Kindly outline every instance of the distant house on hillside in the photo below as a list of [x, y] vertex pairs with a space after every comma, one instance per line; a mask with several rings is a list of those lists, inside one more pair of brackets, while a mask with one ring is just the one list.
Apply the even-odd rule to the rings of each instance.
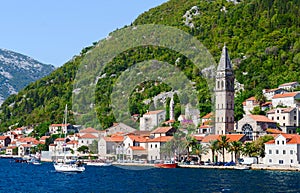
[[288, 82], [290, 83], [286, 83], [279, 85], [278, 89], [279, 88], [285, 89], [291, 91], [292, 91], [298, 87], [300, 86], [298, 82]]
[[295, 107], [292, 107], [288, 108], [276, 108], [269, 111], [267, 113], [268, 118], [275, 121], [279, 124], [282, 129], [284, 133], [296, 133], [296, 128], [299, 127], [300, 118], [299, 113], [299, 109]]
[[77, 133], [78, 131], [78, 129], [72, 125], [70, 124], [51, 124], [49, 127], [49, 133], [52, 134], [67, 133], [72, 132]]
[[288, 92], [288, 91], [283, 88], [277, 88], [273, 89], [263, 89], [263, 94], [266, 98], [268, 100], [272, 100], [272, 97], [277, 94], [282, 94]]
[[166, 115], [166, 111], [162, 110], [159, 110], [155, 111], [150, 111], [144, 114], [143, 117], [140, 118], [140, 130], [143, 131], [150, 131], [154, 129], [155, 127], [159, 126], [159, 124], [165, 121]]
[[108, 136], [118, 133], [129, 133], [134, 132], [137, 130], [123, 123], [114, 123], [113, 126], [112, 126], [108, 128], [100, 134], [103, 136]]
[[272, 101], [273, 107], [281, 106], [292, 107], [297, 107], [295, 106], [300, 105], [300, 92], [290, 92], [282, 94], [277, 94], [273, 96]]

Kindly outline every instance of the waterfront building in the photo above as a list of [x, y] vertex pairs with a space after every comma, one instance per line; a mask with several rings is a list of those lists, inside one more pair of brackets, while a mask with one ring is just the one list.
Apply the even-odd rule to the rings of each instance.
[[103, 158], [112, 157], [116, 156], [118, 150], [118, 153], [121, 147], [122, 149], [123, 145], [124, 136], [118, 135], [113, 135], [110, 137], [101, 136], [99, 141], [98, 144], [98, 153], [100, 157], [105, 157]]
[[265, 143], [265, 151], [264, 164], [269, 165], [293, 166], [298, 166], [299, 163], [300, 165], [300, 136], [296, 134], [280, 134], [273, 138], [275, 139]]
[[232, 66], [228, 52], [227, 48], [224, 44], [219, 64], [217, 68], [216, 82], [215, 89], [215, 98], [216, 96], [215, 103], [215, 134], [224, 134], [229, 133], [234, 131], [234, 81], [235, 79]]
[[175, 157], [175, 152], [173, 152], [173, 154], [169, 155], [171, 154], [163, 153], [161, 150], [161, 149], [165, 143], [166, 143], [172, 139], [174, 137], [172, 136], [159, 136], [161, 137], [152, 138], [151, 140], [151, 138], [147, 140], [148, 146], [148, 160], [152, 161], [156, 160], [165, 159], [165, 160], [170, 159]]

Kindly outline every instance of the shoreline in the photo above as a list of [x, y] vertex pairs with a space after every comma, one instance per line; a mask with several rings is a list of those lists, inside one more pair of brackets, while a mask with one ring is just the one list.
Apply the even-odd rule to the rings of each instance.
[[[277, 166], [279, 165], [274, 166], [270, 166], [262, 164], [253, 164], [250, 168], [250, 170], [260, 170], [279, 171], [296, 171], [294, 172], [300, 171], [300, 167], [292, 166]], [[206, 169], [219, 169], [236, 170], [235, 167], [236, 166], [224, 166], [200, 165], [182, 165], [178, 164], [179, 168], [187, 168]], [[122, 166], [128, 166], [147, 167], [151, 167], [155, 168], [154, 165], [155, 164], [141, 163], [117, 163], [115, 162], [111, 164], [113, 165]]]

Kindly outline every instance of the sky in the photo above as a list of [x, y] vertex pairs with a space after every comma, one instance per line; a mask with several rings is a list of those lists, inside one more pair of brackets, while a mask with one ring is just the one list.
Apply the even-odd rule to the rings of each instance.
[[75, 55], [79, 54], [84, 47], [90, 46], [94, 42], [98, 41], [106, 37], [111, 32], [126, 25], [130, 25], [140, 14], [167, 1], [167, 0], [89, 0], [82, 1], [77, 0], [53, 0], [49, 1], [29, 0], [10, 0], [8, 1], [2, 1], [0, 7], [0, 48], [11, 50], [31, 57], [45, 64], [51, 64], [57, 67], [61, 66]]

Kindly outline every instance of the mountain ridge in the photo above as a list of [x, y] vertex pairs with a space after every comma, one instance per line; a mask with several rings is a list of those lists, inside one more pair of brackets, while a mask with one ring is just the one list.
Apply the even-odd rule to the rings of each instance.
[[5, 99], [12, 94], [16, 94], [22, 89], [30, 83], [35, 81], [47, 75], [55, 69], [54, 65], [44, 64], [28, 56], [6, 49], [0, 48], [0, 80], [2, 84], [0, 86], [0, 104], [2, 104]]

